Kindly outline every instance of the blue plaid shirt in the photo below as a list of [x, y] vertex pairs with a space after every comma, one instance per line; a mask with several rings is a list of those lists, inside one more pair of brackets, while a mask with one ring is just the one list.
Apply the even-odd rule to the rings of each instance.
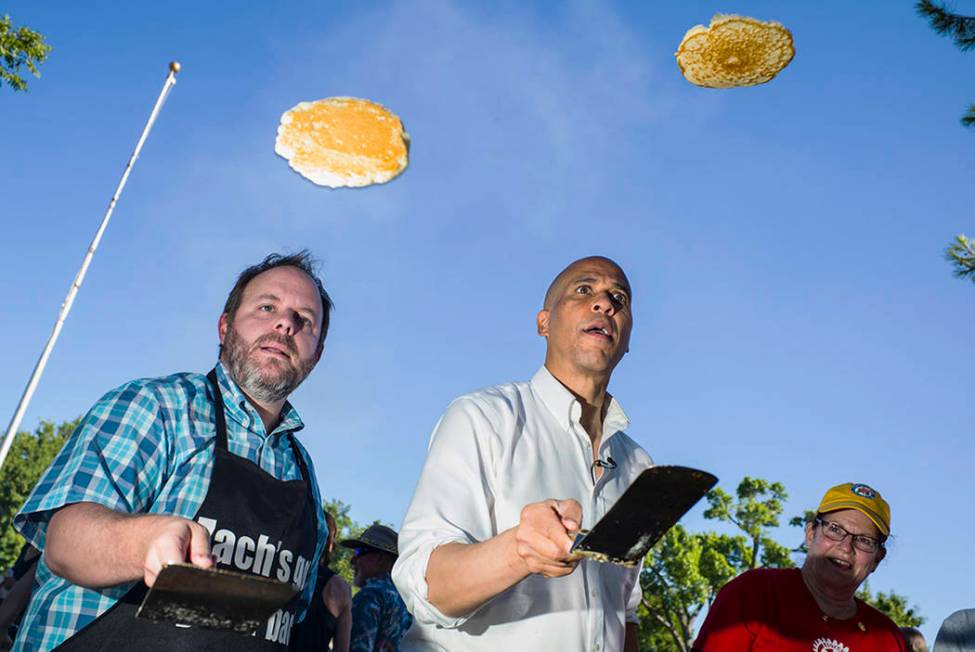
[[[14, 526], [32, 544], [43, 551], [50, 516], [60, 507], [79, 502], [94, 502], [119, 512], [171, 514], [193, 519], [207, 494], [214, 453], [215, 421], [212, 393], [205, 375], [182, 373], [163, 378], [135, 380], [107, 393], [87, 414], [47, 470], [14, 520]], [[42, 557], [36, 572], [34, 593], [15, 642], [14, 650], [51, 650], [116, 603], [135, 583], [96, 590], [82, 588], [52, 574]], [[229, 452], [252, 461], [281, 481], [301, 478], [290, 444], [293, 434], [304, 426], [290, 402], [284, 405], [281, 423], [268, 436], [259, 415], [218, 363], [216, 372], [225, 403]], [[298, 613], [300, 619], [313, 593], [320, 554], [328, 533], [324, 519], [319, 518], [319, 540]], [[322, 504], [311, 458], [298, 444], [307, 465], [316, 506]]]
[[397, 652], [400, 641], [412, 624], [412, 618], [388, 573], [378, 577], [367, 579], [364, 586], [353, 598], [352, 609], [352, 626], [350, 652]]

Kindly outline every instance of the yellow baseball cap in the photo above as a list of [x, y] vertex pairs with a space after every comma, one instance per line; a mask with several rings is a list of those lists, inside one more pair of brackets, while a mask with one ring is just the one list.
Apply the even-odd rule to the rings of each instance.
[[853, 509], [859, 511], [868, 517], [877, 527], [883, 536], [888, 536], [890, 532], [890, 520], [891, 516], [889, 504], [881, 497], [880, 493], [866, 484], [858, 483], [845, 483], [833, 487], [826, 492], [819, 505], [817, 513], [825, 513], [845, 509]]

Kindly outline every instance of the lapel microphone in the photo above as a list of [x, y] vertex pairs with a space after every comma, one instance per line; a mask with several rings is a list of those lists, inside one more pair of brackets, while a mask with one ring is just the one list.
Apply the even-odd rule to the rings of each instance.
[[597, 458], [592, 464], [590, 470], [594, 485], [596, 481], [595, 470], [596, 466], [603, 469], [617, 469], [617, 464], [611, 456], [607, 456], [606, 460], [599, 459]]

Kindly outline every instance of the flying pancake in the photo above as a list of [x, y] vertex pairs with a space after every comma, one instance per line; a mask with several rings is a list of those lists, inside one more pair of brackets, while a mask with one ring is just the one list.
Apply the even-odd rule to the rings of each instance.
[[777, 21], [761, 21], [745, 16], [716, 14], [712, 19], [709, 27], [698, 25], [688, 30], [683, 38], [675, 55], [682, 73], [689, 82], [703, 87], [722, 88], [757, 85], [768, 82], [786, 67], [793, 58], [795, 51], [791, 32]]
[[343, 186], [358, 187], [387, 182], [399, 175], [408, 165], [409, 136], [405, 131], [401, 120], [384, 106], [368, 100], [348, 97], [334, 97], [310, 102], [302, 102], [285, 112], [280, 119], [274, 152], [288, 160], [290, 167], [313, 183], [334, 188]]

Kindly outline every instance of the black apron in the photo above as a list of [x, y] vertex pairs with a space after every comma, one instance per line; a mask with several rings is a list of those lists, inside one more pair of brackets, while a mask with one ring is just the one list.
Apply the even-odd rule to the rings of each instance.
[[[319, 507], [315, 505], [305, 462], [292, 439], [292, 450], [301, 472], [301, 480], [280, 481], [253, 462], [228, 452], [224, 403], [214, 370], [207, 377], [213, 386], [216, 423], [214, 461], [207, 495], [194, 518], [211, 532], [211, 551], [219, 568], [267, 576], [303, 587], [308, 578], [317, 545]], [[188, 628], [166, 623], [154, 623], [134, 616], [148, 588], [139, 581], [120, 601], [55, 649], [63, 651], [116, 650], [136, 650], [146, 652], [158, 650], [279, 651], [287, 650], [298, 597], [276, 613], [252, 636], [195, 627]]]

